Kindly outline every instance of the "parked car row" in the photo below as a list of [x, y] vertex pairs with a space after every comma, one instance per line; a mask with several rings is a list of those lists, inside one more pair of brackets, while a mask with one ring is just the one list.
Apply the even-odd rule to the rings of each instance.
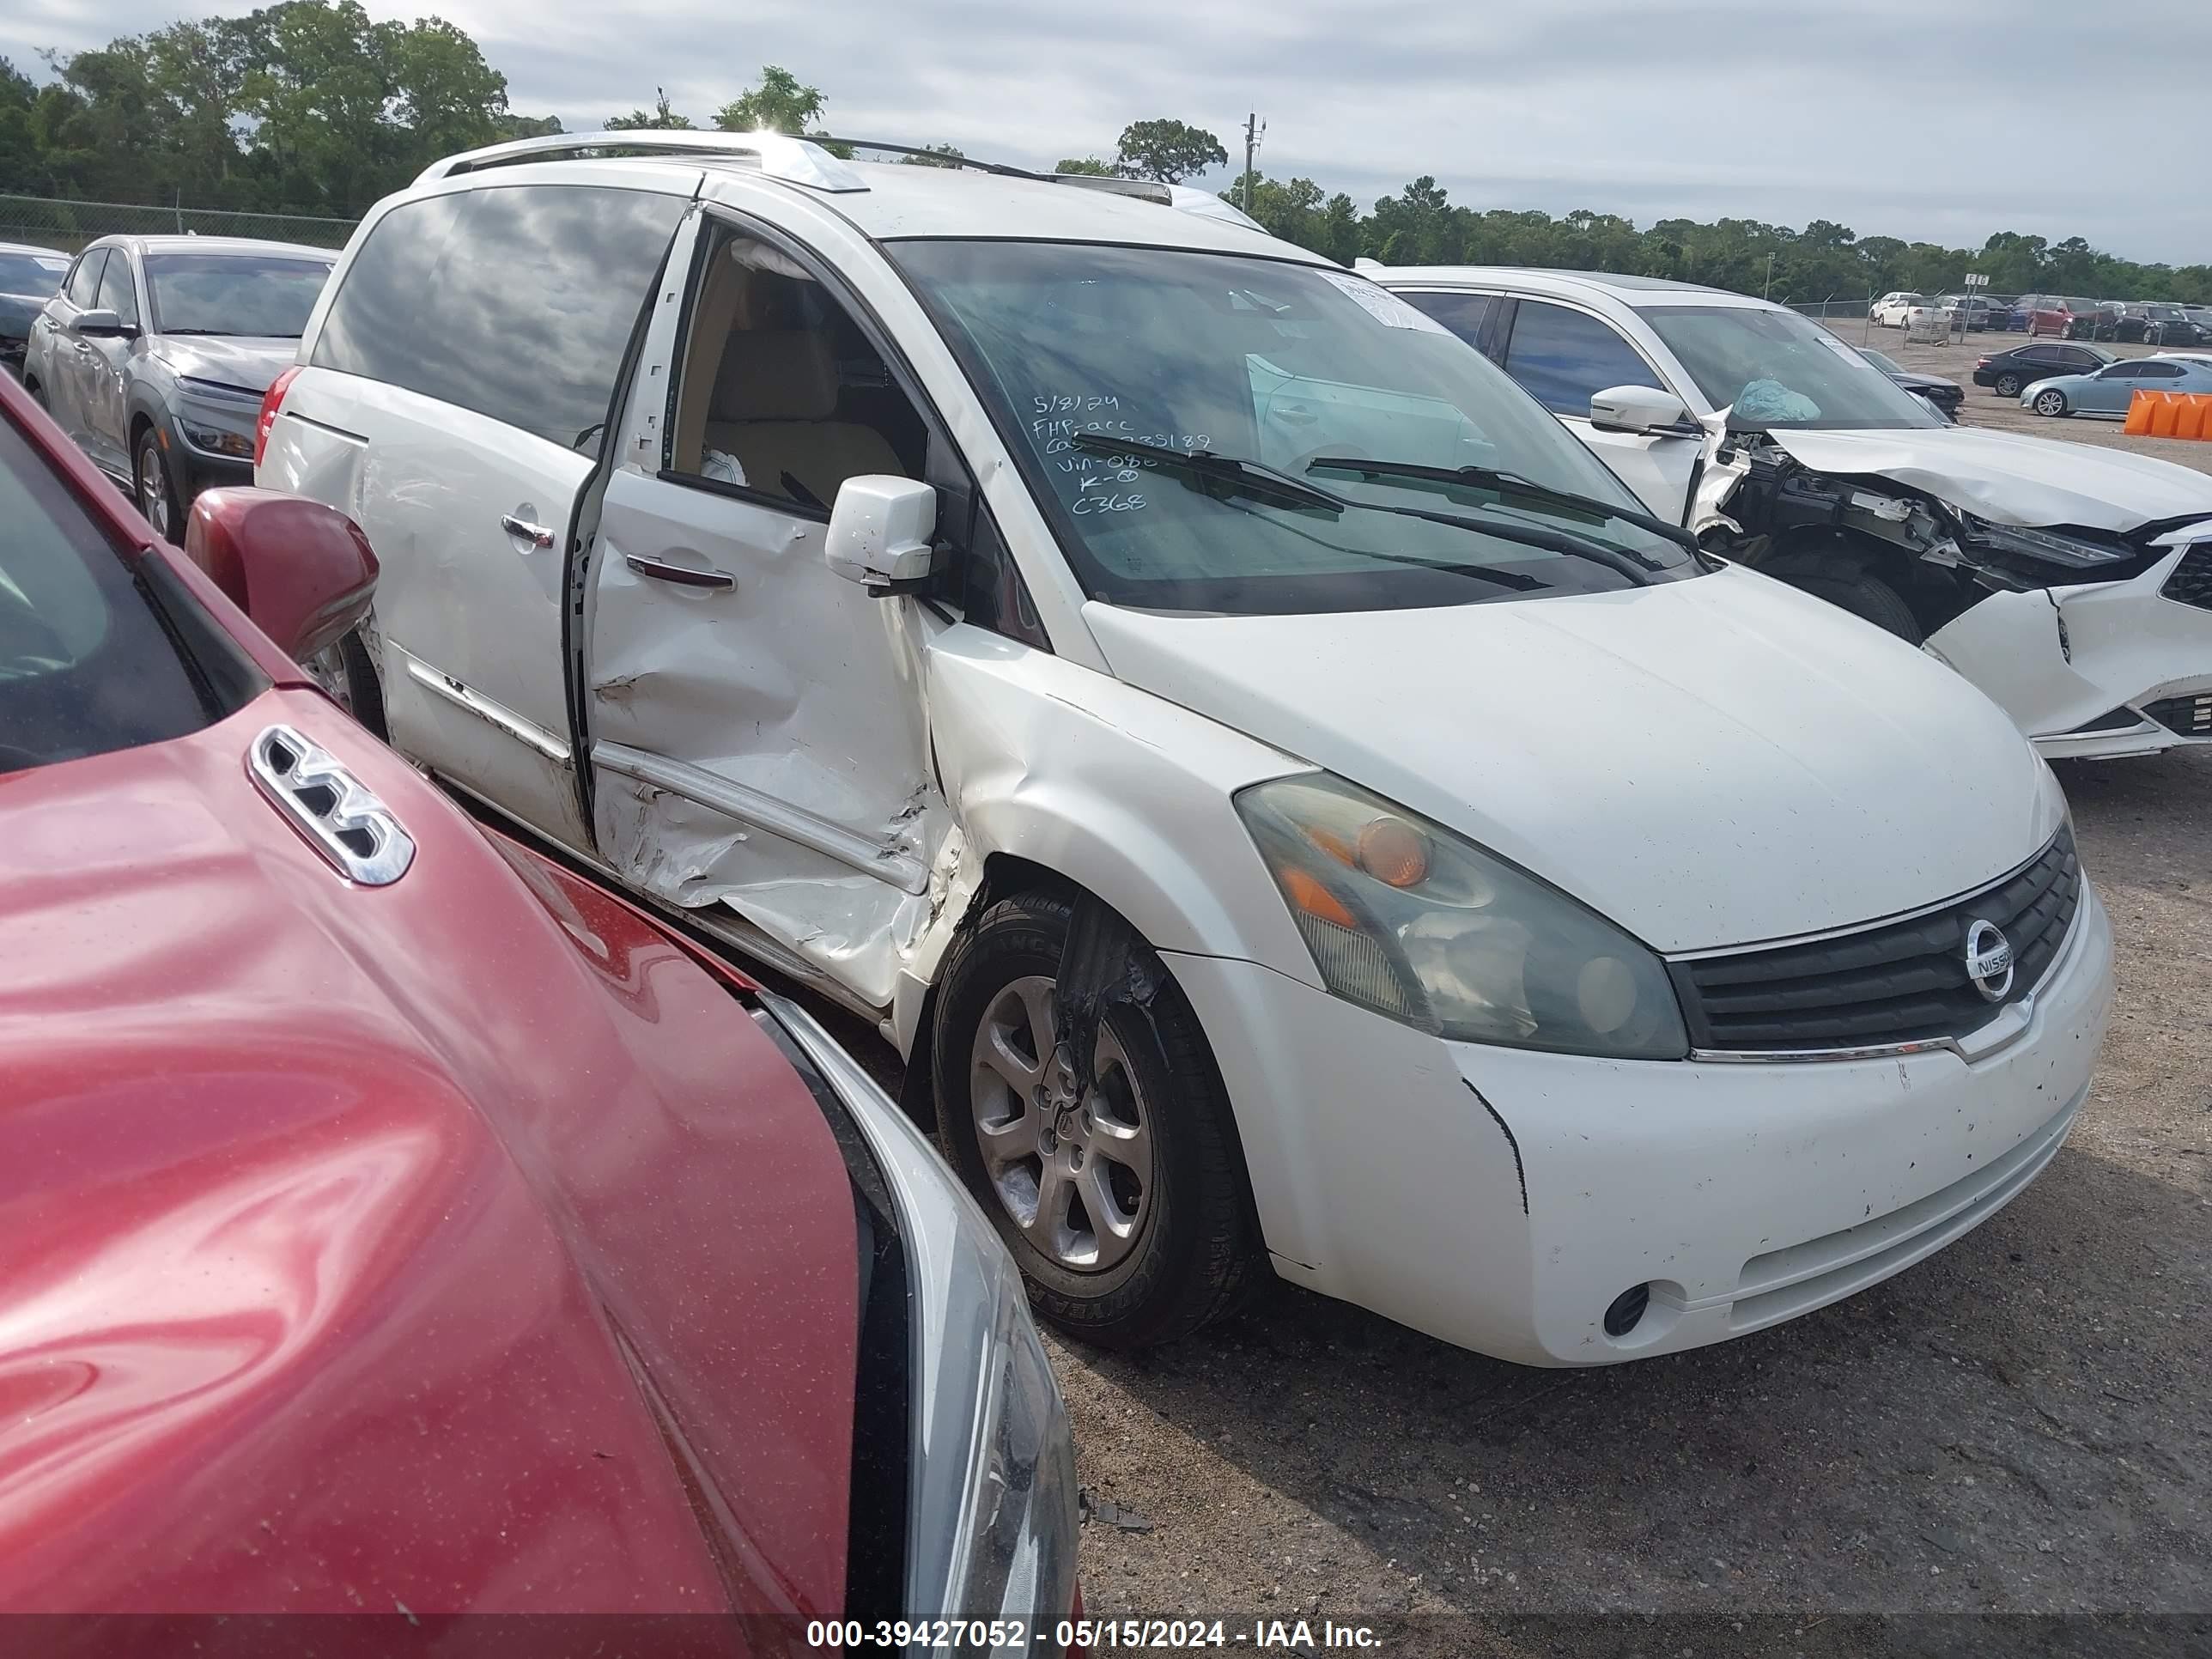
[[[331, 1036], [252, 1062], [289, 1104], [141, 1121], [179, 1065], [149, 1042], [138, 1088], [95, 1095], [117, 1127], [175, 1151], [107, 1211], [54, 1176], [15, 1232], [60, 1237], [11, 1301], [137, 1255], [179, 1275], [171, 1204], [203, 1214], [358, 1187], [362, 1237], [361, 1297], [279, 1350], [265, 1386], [309, 1407], [342, 1328], [358, 1372], [427, 1340], [389, 1308], [465, 1333], [428, 1411], [459, 1435], [520, 1364], [547, 1414], [592, 1401], [584, 1475], [555, 1478], [536, 1416], [496, 1444], [625, 1537], [578, 1532], [564, 1605], [665, 1606], [755, 1589], [682, 1577], [732, 1547], [804, 1605], [1060, 1618], [1074, 1604], [1073, 1462], [1028, 1310], [1097, 1346], [1166, 1342], [1220, 1316], [1273, 1274], [1486, 1353], [1547, 1366], [1611, 1363], [1720, 1341], [1822, 1306], [1921, 1261], [1996, 1212], [2048, 1164], [2081, 1109], [2112, 996], [2111, 933], [2044, 754], [2125, 755], [2211, 738], [2212, 480], [2153, 460], [1958, 428], [1824, 328], [1778, 306], [1657, 279], [1467, 268], [1346, 271], [1211, 204], [1133, 182], [867, 164], [781, 135], [634, 131], [527, 139], [442, 161], [367, 216], [318, 294], [252, 423], [254, 494], [202, 496], [179, 560], [58, 459], [88, 531], [29, 577], [0, 696], [106, 705], [142, 684], [169, 725], [58, 736], [19, 762], [69, 815], [0, 844], [84, 850], [17, 902], [114, 902], [86, 971], [14, 1004], [65, 1057], [104, 994], [208, 933], [106, 878], [124, 790], [233, 791], [168, 811], [240, 961], [184, 1012], [210, 1075], [235, 1022], [269, 1043], [323, 1010]], [[161, 1527], [165, 1486], [109, 1465], [137, 1507], [106, 1579], [70, 1554], [72, 1492], [16, 1526], [16, 1580], [57, 1605], [162, 1597], [187, 1570]], [[253, 665], [164, 688], [162, 652], [92, 623], [62, 578], [201, 606]], [[896, 1106], [803, 1017], [720, 961], [727, 951], [787, 975], [879, 1029], [906, 1061]], [[380, 1445], [383, 1394], [301, 1415], [297, 1451], [337, 1474]], [[332, 1583], [276, 1590], [269, 1565], [197, 1593], [218, 1606], [335, 1600]], [[259, 613], [357, 725], [214, 596], [203, 567]], [[250, 918], [276, 904], [313, 940], [249, 951]], [[371, 1515], [408, 1487], [390, 1461], [349, 1498]], [[37, 1412], [0, 1428], [0, 1462], [49, 1431]], [[421, 1592], [442, 1609], [495, 1592], [466, 1574]], [[252, 1126], [265, 1151], [240, 1168], [210, 1149]], [[501, 828], [481, 840], [414, 768]], [[376, 1583], [423, 1583], [420, 1562], [393, 1556]], [[287, 1279], [224, 1279], [252, 1308]], [[360, 1086], [349, 1054], [407, 1087]]]
[[1907, 291], [1892, 291], [1875, 301], [1869, 314], [1876, 325], [1901, 328], [1942, 323], [1957, 331], [2024, 331], [2035, 337], [2051, 335], [2070, 340], [2142, 342], [2161, 345], [2193, 346], [2212, 343], [2212, 307], [2148, 302], [2123, 302], [2055, 295], [2030, 294], [2014, 296], [1955, 293], [1931, 297]]

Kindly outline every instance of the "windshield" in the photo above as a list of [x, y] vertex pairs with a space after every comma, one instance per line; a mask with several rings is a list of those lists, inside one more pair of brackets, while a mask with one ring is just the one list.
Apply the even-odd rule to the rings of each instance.
[[0, 252], [0, 292], [34, 295], [50, 295], [57, 290], [68, 265], [68, 260], [16, 252]]
[[1905, 372], [1896, 362], [1880, 351], [1869, 348], [1860, 348], [1863, 356], [1887, 373], [1893, 374], [1901, 374]]
[[184, 639], [206, 639], [210, 625], [179, 592], [167, 602], [155, 591], [175, 580], [152, 556], [128, 562], [17, 428], [0, 419], [0, 774], [162, 740], [201, 728], [238, 706], [251, 690], [249, 671], [223, 639], [207, 641], [204, 652], [188, 652]]
[[1538, 484], [1636, 512], [1638, 501], [1565, 428], [1478, 352], [1385, 290], [1350, 273], [1263, 258], [1152, 248], [1003, 242], [914, 241], [890, 248], [929, 306], [1017, 457], [1087, 592], [1103, 600], [1158, 609], [1255, 614], [1401, 608], [1628, 587], [1635, 580], [1597, 558], [1532, 547], [1464, 528], [1324, 503], [1221, 466], [1193, 467], [1138, 451], [1139, 445], [1254, 462], [1358, 503], [1424, 509], [1603, 544], [1661, 580], [1697, 571], [1675, 543], [1590, 508], [1472, 484], [1308, 470], [1316, 460], [1344, 459], [1510, 471]]
[[1639, 307], [1638, 313], [1659, 335], [1712, 405], [1729, 410], [1729, 425], [1735, 429], [1912, 428], [1943, 426], [1942, 419], [1817, 322], [1780, 308], [1688, 306]]
[[331, 266], [329, 261], [271, 256], [193, 254], [152, 254], [144, 258], [157, 331], [296, 338], [301, 334]]

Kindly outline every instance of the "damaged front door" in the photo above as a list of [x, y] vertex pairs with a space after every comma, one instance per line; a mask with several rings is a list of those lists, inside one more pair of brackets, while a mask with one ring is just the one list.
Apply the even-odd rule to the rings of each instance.
[[601, 856], [630, 883], [745, 942], [855, 1005], [887, 1009], [900, 955], [927, 920], [929, 864], [950, 822], [930, 774], [922, 680], [922, 645], [937, 619], [909, 598], [878, 597], [830, 572], [822, 556], [829, 508], [848, 477], [922, 477], [927, 428], [870, 337], [829, 285], [781, 242], [702, 214], [672, 261], [633, 385], [620, 465], [607, 480], [591, 568], [594, 605], [581, 672], [593, 777], [595, 837]]

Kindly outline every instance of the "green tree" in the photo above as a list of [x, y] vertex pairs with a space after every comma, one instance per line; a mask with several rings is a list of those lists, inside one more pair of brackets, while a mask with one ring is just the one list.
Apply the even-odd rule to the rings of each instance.
[[38, 189], [41, 182], [40, 150], [32, 121], [37, 101], [37, 85], [4, 57], [0, 57], [0, 191], [25, 193]]
[[[789, 70], [776, 65], [764, 65], [762, 70], [759, 86], [723, 106], [715, 114], [715, 127], [727, 131], [775, 131], [818, 138], [827, 136], [811, 124], [818, 120], [827, 100], [819, 88], [801, 84]], [[830, 143], [826, 148], [848, 160], [853, 153], [849, 145]]]
[[694, 123], [687, 117], [672, 110], [665, 90], [656, 87], [656, 104], [653, 110], [634, 109], [627, 115], [611, 118], [605, 124], [605, 129], [611, 131], [646, 130], [694, 130]]
[[903, 164], [957, 168], [965, 159], [964, 151], [949, 143], [933, 143], [925, 147], [925, 153], [902, 156], [899, 159]]
[[1056, 163], [1054, 171], [1058, 173], [1097, 176], [1115, 176], [1115, 170], [1113, 166], [1096, 157], [1063, 159]]
[[1205, 171], [1209, 166], [1225, 165], [1228, 156], [1216, 135], [1177, 120], [1164, 118], [1135, 122], [1125, 128], [1119, 139], [1115, 170], [1122, 175], [1175, 185]]

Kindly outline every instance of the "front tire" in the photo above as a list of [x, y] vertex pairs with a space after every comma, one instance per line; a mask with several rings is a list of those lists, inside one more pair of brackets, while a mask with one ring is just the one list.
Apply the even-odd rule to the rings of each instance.
[[1896, 589], [1880, 578], [1863, 572], [1847, 574], [1789, 576], [1784, 578], [1805, 591], [1917, 647], [1923, 642], [1924, 634], [1909, 605]]
[[1056, 989], [1075, 907], [1060, 894], [1031, 890], [994, 902], [956, 948], [939, 992], [932, 1043], [940, 1146], [1021, 1267], [1038, 1313], [1072, 1335], [1106, 1348], [1137, 1348], [1178, 1339], [1228, 1312], [1259, 1278], [1262, 1255], [1226, 1094], [1194, 1010], [1156, 955], [1140, 943], [1142, 978], [1158, 988], [1146, 1002], [1110, 1001], [1099, 1024], [1089, 1091], [1074, 1093]]
[[349, 632], [302, 665], [330, 696], [370, 732], [381, 740], [389, 741], [380, 680], [368, 649], [357, 630]]
[[2039, 393], [2034, 399], [2032, 406], [2035, 413], [2046, 417], [2058, 417], [2065, 416], [2069, 411], [2066, 399], [2063, 393], [2054, 388]]
[[134, 451], [133, 478], [135, 500], [142, 514], [161, 538], [174, 545], [182, 545], [185, 518], [190, 502], [176, 487], [154, 430], [150, 426], [140, 433]]
[[1996, 380], [1994, 389], [1996, 394], [2004, 398], [2017, 398], [2023, 388], [2023, 381], [2018, 374], [2001, 373]]

